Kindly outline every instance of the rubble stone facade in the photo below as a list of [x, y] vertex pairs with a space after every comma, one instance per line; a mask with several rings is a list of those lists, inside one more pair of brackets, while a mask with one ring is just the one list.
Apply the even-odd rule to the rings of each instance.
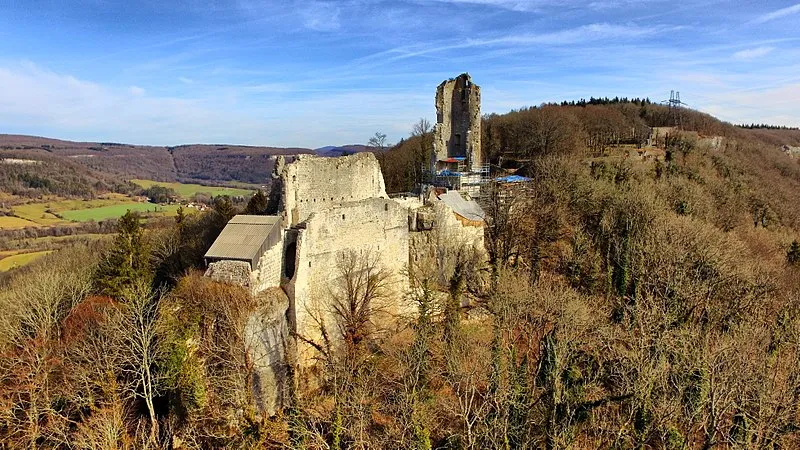
[[481, 134], [480, 87], [472, 82], [471, 76], [465, 73], [453, 79], [446, 80], [438, 86], [436, 96], [436, 106], [437, 120], [434, 130], [434, 150], [433, 163], [434, 169], [440, 168], [438, 162], [454, 158], [464, 158], [465, 172], [477, 171], [483, 163], [481, 149]]

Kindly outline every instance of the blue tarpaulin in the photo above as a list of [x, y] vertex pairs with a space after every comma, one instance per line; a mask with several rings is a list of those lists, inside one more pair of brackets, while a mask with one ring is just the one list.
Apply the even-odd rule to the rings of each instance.
[[525, 177], [517, 175], [509, 175], [511, 176], [499, 177], [494, 180], [501, 182], [512, 183], [519, 182], [523, 182], [532, 181], [532, 179], [530, 178]]

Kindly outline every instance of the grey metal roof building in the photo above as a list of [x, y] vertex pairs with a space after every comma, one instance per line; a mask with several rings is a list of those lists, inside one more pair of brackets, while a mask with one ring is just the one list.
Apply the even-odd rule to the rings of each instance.
[[228, 223], [204, 256], [208, 260], [236, 260], [249, 262], [253, 271], [258, 265], [259, 259], [266, 250], [280, 242], [281, 238], [281, 217], [279, 216], [236, 215]]
[[451, 190], [438, 196], [438, 198], [442, 201], [457, 214], [468, 220], [478, 222], [483, 221], [485, 217], [485, 213], [475, 200], [465, 200], [459, 192]]

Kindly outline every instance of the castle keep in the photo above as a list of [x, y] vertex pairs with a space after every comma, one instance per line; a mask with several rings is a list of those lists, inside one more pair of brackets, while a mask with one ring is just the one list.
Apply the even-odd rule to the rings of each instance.
[[444, 81], [437, 87], [436, 102], [437, 123], [434, 127], [434, 144], [431, 164], [432, 178], [436, 184], [467, 192], [474, 196], [480, 195], [480, 185], [488, 175], [488, 166], [484, 164], [481, 147], [481, 136], [480, 87], [473, 82], [469, 74], [464, 73], [455, 78]]

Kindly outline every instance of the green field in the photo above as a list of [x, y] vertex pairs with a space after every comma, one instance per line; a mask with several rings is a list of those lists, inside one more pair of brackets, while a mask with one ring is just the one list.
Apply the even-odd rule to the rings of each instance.
[[131, 198], [121, 194], [112, 194], [105, 198], [89, 200], [68, 199], [60, 199], [14, 206], [13, 209], [14, 216], [46, 226], [66, 224], [70, 221], [58, 217], [56, 214], [61, 215], [64, 211], [75, 210], [81, 210], [89, 208], [94, 208], [133, 203]]
[[52, 252], [50, 251], [38, 251], [40, 252], [22, 253], [0, 259], [0, 272], [4, 272], [28, 264], [45, 255]]
[[167, 205], [163, 206], [150, 203], [141, 203], [134, 202], [108, 206], [64, 211], [59, 214], [65, 219], [80, 222], [92, 220], [96, 221], [120, 217], [130, 210], [131, 211], [144, 213], [173, 214], [176, 212], [180, 205]]
[[131, 182], [140, 186], [145, 189], [154, 186], [160, 186], [172, 189], [180, 196], [187, 199], [198, 193], [206, 193], [215, 196], [220, 196], [224, 195], [233, 196], [249, 196], [253, 194], [254, 190], [226, 187], [221, 187], [205, 186], [197, 184], [188, 184], [173, 182], [161, 182], [149, 180], [133, 179]]

